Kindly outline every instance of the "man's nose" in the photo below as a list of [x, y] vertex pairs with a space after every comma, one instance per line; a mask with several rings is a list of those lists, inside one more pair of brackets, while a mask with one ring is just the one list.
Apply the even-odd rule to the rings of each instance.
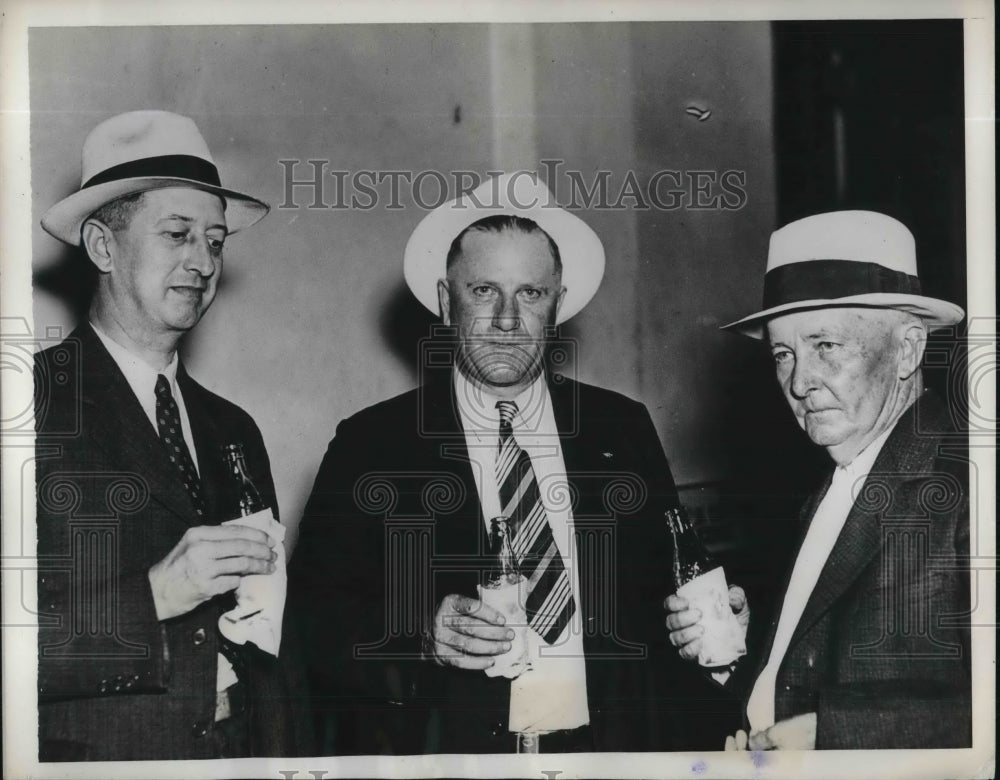
[[515, 296], [502, 296], [495, 307], [492, 322], [493, 327], [504, 332], [515, 331], [520, 327], [520, 318]]
[[802, 399], [818, 387], [817, 376], [815, 362], [807, 355], [795, 356], [790, 379], [790, 392], [797, 398]]
[[193, 271], [204, 277], [210, 277], [216, 272], [217, 268], [216, 260], [210, 248], [207, 237], [193, 238], [188, 244], [188, 250], [184, 265], [185, 269]]

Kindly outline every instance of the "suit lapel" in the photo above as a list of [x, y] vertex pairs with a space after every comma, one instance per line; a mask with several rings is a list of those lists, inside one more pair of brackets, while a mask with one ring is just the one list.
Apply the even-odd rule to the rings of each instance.
[[455, 475], [461, 482], [464, 498], [458, 510], [450, 515], [455, 521], [443, 526], [439, 523], [435, 539], [436, 554], [464, 559], [489, 548], [483, 546], [485, 523], [464, 434], [461, 425], [450, 370], [434, 376], [422, 387], [418, 397], [418, 416], [423, 428], [418, 434], [420, 447], [424, 453], [420, 460], [426, 464], [429, 471]]
[[[561, 381], [549, 381], [548, 386], [570, 493], [576, 500], [572, 508], [574, 537], [579, 575], [581, 617], [586, 627], [588, 621], [596, 619], [595, 611], [597, 607], [592, 598], [594, 591], [591, 583], [585, 581], [587, 567], [581, 563], [579, 557], [591, 544], [586, 535], [590, 533], [585, 518], [601, 517], [606, 512], [601, 500], [601, 493], [588, 481], [608, 469], [605, 463], [600, 462], [600, 446], [594, 439], [592, 422], [594, 418], [580, 408], [580, 387], [570, 380], [562, 377]], [[584, 630], [584, 650], [589, 653], [595, 651], [595, 644], [600, 644], [602, 638], [593, 632]]]
[[[556, 427], [559, 434], [561, 450], [568, 480], [572, 487], [579, 477], [593, 470], [594, 463], [588, 456], [598, 451], [596, 446], [590, 447], [584, 435], [592, 429], [584, 429], [584, 424], [589, 418], [579, 407], [578, 387], [570, 380], [563, 378], [559, 381], [549, 381], [548, 385]], [[583, 497], [587, 492], [578, 490], [573, 494]], [[574, 506], [574, 517], [579, 509]]]
[[224, 444], [240, 442], [226, 440], [226, 435], [218, 423], [218, 418], [212, 415], [202, 397], [204, 391], [187, 373], [182, 364], [178, 370], [178, 385], [183, 395], [197, 455], [202, 492], [206, 502], [207, 516], [201, 521], [207, 524], [215, 524], [234, 518], [238, 513], [224, 488], [230, 478], [226, 469], [221, 449]]
[[81, 397], [85, 434], [93, 445], [102, 448], [109, 460], [123, 470], [140, 475], [148, 487], [151, 499], [163, 505], [182, 522], [191, 525], [197, 524], [197, 515], [176, 468], [169, 460], [161, 442], [125, 377], [94, 331], [86, 324], [75, 331], [72, 337], [79, 340], [81, 367]]
[[[763, 651], [757, 659], [755, 671], [752, 679], [756, 680], [765, 667], [769, 659], [782, 609], [784, 596], [788, 592], [793, 566], [796, 561], [813, 515], [820, 502], [831, 484], [832, 471], [827, 476], [823, 486], [813, 493], [802, 509], [799, 516], [799, 523], [797, 527], [798, 539], [795, 548], [795, 552], [779, 592], [782, 594], [781, 600], [774, 604], [771, 613], [771, 617], [762, 645]], [[751, 630], [754, 625], [751, 621]]]
[[805, 607], [792, 638], [793, 643], [818, 620], [854, 582], [856, 578], [878, 552], [881, 541], [881, 528], [878, 515], [862, 511], [855, 502], [832, 550], [824, 565], [819, 578]]
[[[862, 507], [868, 502], [855, 500], [841, 531], [807, 603], [792, 638], [793, 643], [820, 618], [855, 581], [882, 547], [881, 511], [889, 511], [889, 506], [873, 512], [867, 511]], [[876, 480], [881, 483], [909, 470], [906, 462], [914, 444], [914, 405], [898, 420], [860, 489], [859, 497], [866, 491], [883, 489], [875, 485]], [[895, 477], [886, 487], [890, 503], [899, 480]]]

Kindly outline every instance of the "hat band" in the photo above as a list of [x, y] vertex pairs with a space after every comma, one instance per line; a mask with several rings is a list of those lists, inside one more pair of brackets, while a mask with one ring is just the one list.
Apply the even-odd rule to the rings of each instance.
[[920, 280], [916, 277], [875, 263], [833, 259], [822, 259], [787, 264], [768, 271], [765, 276], [763, 308], [768, 309], [790, 303], [811, 300], [824, 300], [873, 293], [921, 295]]
[[99, 172], [82, 185], [81, 189], [119, 180], [150, 177], [187, 179], [218, 187], [222, 185], [217, 169], [214, 164], [202, 158], [190, 155], [164, 155], [134, 160], [116, 165]]

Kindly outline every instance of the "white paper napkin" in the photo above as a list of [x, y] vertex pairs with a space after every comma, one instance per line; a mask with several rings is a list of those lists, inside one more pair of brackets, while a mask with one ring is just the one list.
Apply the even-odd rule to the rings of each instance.
[[530, 668], [527, 643], [528, 621], [524, 605], [526, 597], [526, 580], [522, 577], [519, 581], [495, 587], [485, 587], [477, 585], [479, 596], [482, 603], [495, 609], [506, 617], [506, 626], [514, 631], [515, 635], [509, 651], [496, 657], [494, 665], [485, 670], [486, 675], [490, 677], [502, 676], [514, 679]]
[[716, 667], [725, 666], [746, 654], [745, 631], [738, 621], [729, 604], [728, 587], [723, 569], [717, 567], [687, 582], [677, 590], [677, 595], [687, 600], [691, 606], [699, 609], [703, 613], [700, 623], [704, 628], [701, 650], [697, 662], [704, 667]]
[[268, 574], [242, 576], [235, 592], [237, 607], [219, 617], [219, 628], [222, 634], [232, 642], [242, 645], [249, 641], [254, 643], [260, 649], [277, 657], [280, 649], [283, 615], [287, 589], [286, 555], [283, 543], [286, 528], [274, 520], [271, 510], [266, 509], [254, 514], [229, 521], [223, 525], [244, 525], [264, 532], [277, 542], [275, 548], [277, 555], [274, 572]]

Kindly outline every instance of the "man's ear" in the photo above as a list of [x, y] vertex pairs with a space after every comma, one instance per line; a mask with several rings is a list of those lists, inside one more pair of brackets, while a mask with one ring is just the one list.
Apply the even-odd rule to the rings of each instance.
[[905, 380], [914, 374], [920, 367], [926, 346], [927, 334], [925, 326], [921, 323], [913, 323], [903, 326], [900, 342], [899, 378]]
[[566, 287], [562, 286], [559, 292], [555, 308], [555, 319], [558, 319], [558, 315], [562, 305], [565, 298], [566, 291]]
[[450, 289], [446, 279], [439, 279], [437, 285], [437, 289], [439, 305], [439, 309], [442, 321], [444, 325], [450, 325]]
[[96, 219], [88, 219], [83, 225], [81, 233], [83, 247], [92, 262], [101, 273], [109, 273], [113, 263], [111, 250], [114, 240], [113, 233], [109, 227]]

